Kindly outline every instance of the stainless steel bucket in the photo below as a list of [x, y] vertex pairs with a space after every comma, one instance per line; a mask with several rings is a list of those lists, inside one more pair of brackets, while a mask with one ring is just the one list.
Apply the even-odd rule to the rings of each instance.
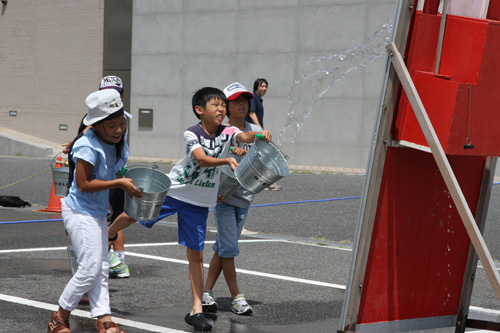
[[137, 220], [146, 221], [157, 219], [164, 200], [171, 185], [171, 181], [167, 175], [157, 170], [156, 171], [156, 166], [150, 167], [132, 167], [124, 173], [124, 177], [132, 179], [136, 187], [142, 189], [143, 193], [142, 198], [135, 198], [131, 199], [127, 194], [126, 198], [124, 210], [129, 216]]
[[68, 191], [67, 182], [68, 184], [69, 172], [69, 167], [51, 167], [52, 171], [54, 187], [54, 192], [55, 196], [64, 197], [67, 195]]
[[257, 139], [253, 146], [235, 170], [235, 174], [236, 178], [243, 187], [249, 191], [254, 193], [258, 193], [270, 185], [289, 174], [289, 170], [286, 158], [280, 151], [277, 146], [272, 143]]
[[227, 199], [228, 198], [241, 186], [234, 174], [234, 173], [229, 166], [230, 165], [224, 165], [222, 168], [222, 173], [221, 173], [219, 189], [218, 193], [222, 196]]
[[[226, 199], [230, 197], [241, 185], [236, 178], [234, 172], [229, 165], [225, 165], [221, 167], [221, 175], [218, 194], [222, 195]], [[235, 155], [229, 152], [229, 157], [234, 157], [239, 164], [243, 158], [242, 156]]]

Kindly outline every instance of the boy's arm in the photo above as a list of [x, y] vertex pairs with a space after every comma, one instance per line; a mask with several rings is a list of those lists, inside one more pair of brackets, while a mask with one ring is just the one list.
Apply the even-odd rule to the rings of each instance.
[[270, 132], [266, 130], [261, 131], [263, 132], [251, 131], [238, 133], [236, 136], [236, 140], [237, 142], [250, 143], [254, 142], [256, 133], [257, 134], [262, 134], [263, 138], [264, 141], [269, 142], [272, 140], [272, 136]]
[[238, 166], [238, 165], [237, 161], [233, 158], [217, 158], [209, 156], [206, 155], [202, 147], [198, 147], [191, 152], [193, 156], [201, 167], [213, 167], [225, 165], [227, 164], [230, 165], [231, 169], [234, 170], [234, 168]]

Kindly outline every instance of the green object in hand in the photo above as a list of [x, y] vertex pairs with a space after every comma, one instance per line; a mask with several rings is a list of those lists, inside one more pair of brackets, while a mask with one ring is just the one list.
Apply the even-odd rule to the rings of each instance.
[[119, 172], [119, 175], [121, 176], [125, 175], [124, 174], [127, 170], [127, 169], [125, 166], [121, 168]]
[[262, 140], [264, 138], [262, 134], [257, 133], [256, 135], [255, 135], [257, 139], [261, 139]]

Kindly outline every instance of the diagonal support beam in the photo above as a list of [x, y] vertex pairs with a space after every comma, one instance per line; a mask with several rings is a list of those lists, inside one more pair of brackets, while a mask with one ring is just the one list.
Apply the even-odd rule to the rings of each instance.
[[500, 302], [500, 276], [497, 270], [482, 236], [479, 230], [461, 189], [441, 145], [407, 69], [400, 53], [394, 43], [389, 43], [386, 48], [389, 53], [391, 61], [410, 103], [440, 171], [473, 245], [484, 268], [486, 274], [492, 286], [498, 301]]

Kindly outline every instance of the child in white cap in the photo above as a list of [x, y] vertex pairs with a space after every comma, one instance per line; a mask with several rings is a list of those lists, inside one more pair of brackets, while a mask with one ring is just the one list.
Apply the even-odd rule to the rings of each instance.
[[[217, 312], [217, 304], [214, 298], [212, 290], [222, 271], [231, 295], [231, 310], [238, 315], [246, 315], [251, 314], [253, 310], [246, 300], [245, 296], [241, 293], [238, 287], [234, 259], [239, 253], [238, 241], [242, 231], [250, 205], [256, 195], [241, 187], [228, 198], [219, 198], [214, 213], [217, 230], [216, 240], [213, 246], [214, 254], [210, 263], [202, 300], [203, 312]], [[229, 121], [226, 125], [234, 126], [244, 132], [261, 132], [262, 128], [245, 120], [248, 113], [253, 95], [241, 83], [235, 82], [225, 87], [224, 92], [228, 101], [227, 114]], [[253, 143], [236, 143], [232, 150], [237, 154], [245, 154], [252, 147]]]
[[[109, 242], [108, 250], [110, 264], [110, 277], [117, 278], [128, 278], [130, 275], [129, 267], [125, 262], [124, 239], [124, 234], [121, 230], [117, 235], [117, 239]], [[112, 221], [124, 211], [124, 194], [123, 190], [119, 188], [109, 190], [109, 201], [111, 208], [111, 213], [108, 215], [109, 219], [108, 224]], [[115, 89], [120, 95], [120, 97], [123, 101], [124, 87], [123, 82], [121, 78], [114, 75], [110, 75], [102, 78], [99, 84], [99, 90], [110, 89]], [[88, 127], [84, 124], [82, 119], [81, 123], [77, 132], [78, 134], [74, 139], [62, 145], [64, 148], [62, 153], [71, 154], [71, 150], [73, 143], [81, 137], [86, 132]], [[89, 303], [86, 294], [82, 300], [82, 303]], [[124, 114], [130, 119], [133, 117], [128, 112], [124, 111]], [[71, 156], [69, 156], [70, 163], [70, 167], [74, 167], [74, 165], [71, 161]], [[113, 247], [113, 251], [109, 251], [112, 247]], [[125, 142], [127, 139], [126, 134], [125, 136]], [[71, 185], [70, 181], [67, 188]]]
[[110, 314], [108, 279], [109, 272], [107, 219], [108, 205], [108, 190], [114, 188], [121, 188], [131, 196], [141, 197], [142, 193], [136, 188], [131, 179], [125, 178], [116, 178], [116, 175], [125, 164], [129, 154], [128, 147], [124, 139], [126, 128], [122, 101], [118, 92], [114, 89], [107, 89], [91, 93], [86, 99], [88, 111], [83, 123], [91, 127], [72, 147], [72, 159], [75, 164], [73, 179], [68, 195], [64, 199], [61, 205], [63, 220], [78, 259], [78, 269], [66, 286], [59, 299], [59, 308], [57, 312], [52, 312], [51, 318], [48, 324], [48, 332], [71, 333], [69, 326], [69, 314], [77, 307], [82, 296], [87, 292], [90, 303], [91, 316], [98, 319], [98, 333], [113, 332], [122, 332], [118, 326], [112, 322]]

